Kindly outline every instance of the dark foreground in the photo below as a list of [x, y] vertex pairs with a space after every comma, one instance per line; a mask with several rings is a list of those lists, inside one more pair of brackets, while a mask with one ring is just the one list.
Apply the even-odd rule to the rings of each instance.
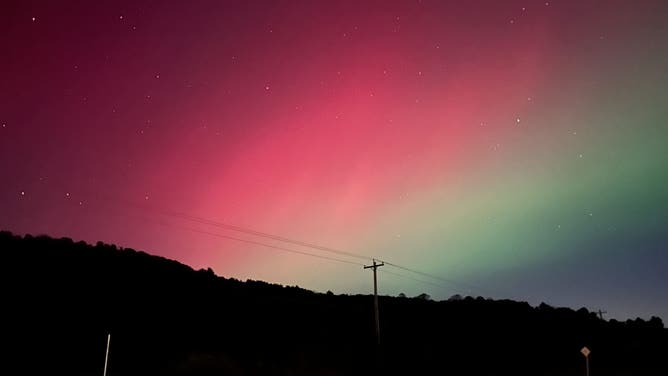
[[595, 313], [541, 305], [534, 308], [525, 303], [474, 298], [437, 302], [414, 298], [380, 297], [382, 346], [375, 346], [372, 297], [322, 294], [295, 287], [284, 287], [256, 281], [245, 282], [218, 277], [210, 270], [195, 271], [181, 263], [135, 251], [102, 244], [93, 246], [71, 240], [42, 237], [19, 237], [1, 231], [0, 248], [2, 254], [3, 360], [0, 364], [0, 374], [39, 374], [102, 375], [107, 332], [112, 334], [108, 375], [343, 375], [347, 374], [548, 375], [585, 375], [585, 363], [579, 351], [585, 345], [590, 348], [591, 375], [668, 375], [668, 331], [660, 320], [601, 321]]

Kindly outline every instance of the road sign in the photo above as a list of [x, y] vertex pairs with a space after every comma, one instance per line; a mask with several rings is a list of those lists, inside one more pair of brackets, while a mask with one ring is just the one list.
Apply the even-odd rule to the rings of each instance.
[[585, 356], [586, 364], [586, 376], [589, 376], [589, 362], [588, 357], [591, 351], [590, 351], [586, 346], [581, 349], [581, 353]]

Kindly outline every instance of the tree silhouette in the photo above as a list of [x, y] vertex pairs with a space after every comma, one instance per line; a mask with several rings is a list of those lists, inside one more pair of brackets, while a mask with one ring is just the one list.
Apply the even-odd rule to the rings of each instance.
[[576, 374], [581, 368], [580, 348], [585, 344], [591, 348], [598, 375], [667, 375], [668, 334], [660, 318], [604, 321], [585, 309], [554, 308], [544, 303], [535, 308], [524, 302], [467, 297], [435, 302], [425, 293], [412, 299], [380, 295], [382, 348], [376, 346], [372, 305], [368, 296], [322, 294], [295, 287], [250, 280], [245, 282], [216, 276], [211, 268], [196, 270], [180, 263], [127, 248], [120, 248], [99, 242], [94, 246], [67, 238], [55, 239], [43, 236], [17, 236], [0, 231], [0, 246], [3, 258], [3, 339], [5, 343], [0, 370], [1, 374], [67, 374], [84, 375], [100, 373], [108, 333], [112, 333], [109, 375], [310, 375], [317, 374], [342, 375], [374, 373], [393, 374], [428, 374], [437, 373], [477, 375], [496, 374]]

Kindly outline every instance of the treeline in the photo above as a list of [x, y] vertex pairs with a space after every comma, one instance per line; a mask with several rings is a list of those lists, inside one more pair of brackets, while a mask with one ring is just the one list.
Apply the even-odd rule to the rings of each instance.
[[1, 374], [46, 374], [99, 375], [102, 371], [107, 332], [112, 334], [108, 375], [260, 375], [437, 374], [468, 375], [509, 374], [570, 375], [584, 374], [584, 359], [579, 351], [584, 345], [591, 349], [590, 362], [593, 375], [668, 375], [668, 331], [657, 316], [649, 320], [605, 321], [585, 309], [554, 308], [544, 304], [534, 308], [523, 302], [466, 297], [435, 302], [426, 298], [380, 297], [382, 345], [376, 347], [372, 296], [322, 294], [295, 287], [217, 277], [211, 269], [197, 271], [175, 261], [99, 242], [95, 246], [65, 238], [56, 239], [45, 236], [19, 236], [0, 231], [2, 274], [4, 361], [0, 363]]

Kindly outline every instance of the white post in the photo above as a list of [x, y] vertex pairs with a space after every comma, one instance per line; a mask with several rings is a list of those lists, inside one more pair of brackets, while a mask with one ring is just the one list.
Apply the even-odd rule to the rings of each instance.
[[110, 341], [110, 334], [108, 334], [106, 352], [105, 356], [104, 371], [103, 376], [106, 376], [107, 370], [108, 360]]

